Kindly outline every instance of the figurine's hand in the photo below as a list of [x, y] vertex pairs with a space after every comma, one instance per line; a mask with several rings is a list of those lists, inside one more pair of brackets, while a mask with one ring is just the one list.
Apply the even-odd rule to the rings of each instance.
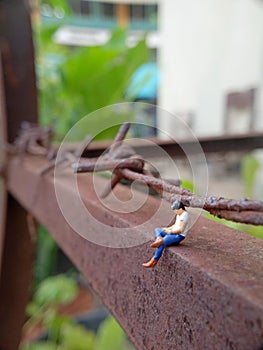
[[163, 228], [163, 230], [164, 232], [169, 234], [170, 232], [171, 231], [167, 228]]

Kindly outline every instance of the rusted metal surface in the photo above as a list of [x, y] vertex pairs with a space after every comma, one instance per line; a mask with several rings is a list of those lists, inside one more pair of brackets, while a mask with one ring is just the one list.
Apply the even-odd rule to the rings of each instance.
[[[4, 242], [5, 230], [6, 215], [7, 195], [5, 177], [5, 173], [7, 161], [7, 154], [6, 150], [2, 147], [0, 147], [0, 263], [2, 260], [2, 255]], [[0, 56], [0, 139], [5, 143], [7, 139], [6, 116], [4, 102], [4, 93], [2, 75], [1, 54]], [[0, 264], [0, 277], [1, 275], [1, 262]]]
[[[180, 246], [166, 249], [162, 260], [154, 270], [145, 270], [141, 265], [152, 253], [148, 242], [141, 244], [140, 236], [145, 235], [149, 242], [153, 234], [152, 228], [166, 223], [159, 220], [166, 217], [166, 210], [161, 209], [158, 219], [154, 216], [144, 228], [144, 233], [138, 230], [137, 225], [146, 219], [145, 214], [153, 215], [153, 208], [159, 208], [159, 200], [149, 197], [143, 208], [135, 213], [127, 214], [116, 213], [102, 205], [94, 190], [92, 175], [79, 176], [78, 181], [79, 192], [87, 208], [96, 216], [97, 224], [86, 228], [87, 232], [93, 231], [98, 235], [101, 230], [101, 222], [107, 223], [110, 231], [113, 227], [123, 225], [123, 244], [127, 239], [124, 227], [128, 227], [139, 244], [129, 248], [109, 248], [92, 243], [78, 234], [70, 227], [59, 209], [54, 190], [54, 181], [52, 173], [40, 178], [40, 171], [46, 165], [45, 161], [31, 156], [26, 158], [17, 172], [18, 159], [14, 157], [9, 163], [8, 176], [8, 186], [11, 193], [42, 223], [49, 229], [61, 247], [84, 275], [118, 320], [138, 349], [149, 350], [165, 350], [236, 349], [240, 350], [259, 349], [263, 346], [263, 272], [261, 267], [263, 263], [263, 241], [239, 232], [203, 218], [199, 218], [191, 229], [187, 238]], [[73, 205], [78, 194], [71, 190], [73, 185], [70, 181], [68, 168], [58, 180], [64, 190], [74, 217], [81, 221], [86, 219], [80, 216], [78, 208]], [[117, 196], [128, 199], [130, 195], [128, 187], [118, 186], [115, 191]], [[101, 189], [106, 184], [106, 180], [100, 180]], [[104, 229], [102, 234], [106, 235], [108, 231]]]
[[[222, 153], [246, 151], [263, 148], [263, 132], [253, 133], [235, 135], [219, 135], [212, 137], [200, 137], [198, 140], [204, 153], [206, 154], [211, 153]], [[167, 152], [170, 156], [177, 157], [185, 157], [185, 152], [183, 151], [187, 148], [188, 154], [193, 154], [197, 153], [196, 142], [193, 141], [181, 140], [179, 144], [170, 140], [163, 140], [156, 138], [151, 138], [152, 143], [158, 145]], [[135, 141], [131, 141], [130, 145], [135, 149], [136, 153], [140, 154], [144, 157], [157, 157], [156, 150], [150, 143], [140, 142], [140, 138]], [[97, 141], [90, 145], [87, 157], [98, 157], [111, 145], [111, 141]]]
[[42, 156], [48, 156], [51, 149], [51, 144], [53, 137], [53, 131], [51, 127], [41, 126], [37, 124], [30, 123], [26, 121], [23, 121], [20, 126], [18, 131], [18, 135], [14, 142], [13, 146], [14, 148], [14, 152], [18, 153], [22, 155], [26, 153], [26, 152], [30, 154]]
[[120, 169], [124, 169], [126, 168], [140, 171], [143, 167], [143, 160], [141, 159], [123, 159], [121, 160], [113, 160], [105, 161], [100, 163], [95, 161], [91, 161], [88, 163], [78, 163], [76, 171], [79, 173], [91, 172], [96, 171], [98, 172], [108, 170]]
[[[27, 1], [13, 0], [15, 1], [3, 0], [0, 3], [0, 47], [3, 77], [1, 81], [4, 97], [3, 104], [6, 114], [6, 121], [1, 126], [6, 126], [7, 141], [13, 142], [17, 135], [22, 120], [37, 122], [37, 101], [35, 77], [33, 47], [30, 23], [29, 5]], [[25, 307], [29, 300], [34, 252], [34, 244], [31, 239], [27, 223], [27, 213], [9, 193], [7, 200], [7, 216], [5, 222], [5, 233], [2, 237], [2, 255], [0, 263], [1, 267], [0, 284], [0, 348], [4, 350], [14, 350], [18, 348], [22, 326], [25, 320]], [[1, 175], [6, 175], [4, 167]]]
[[55, 166], [68, 166], [74, 162], [76, 162], [82, 155], [84, 151], [88, 146], [92, 140], [92, 136], [88, 135], [83, 141], [76, 149], [72, 151], [68, 150], [63, 150], [63, 155], [59, 161], [57, 161], [56, 156], [57, 150], [53, 147], [51, 152], [49, 154], [53, 153], [51, 158], [49, 160], [49, 164], [41, 171], [41, 175], [44, 175], [55, 168]]
[[8, 118], [8, 141], [13, 142], [19, 129], [22, 120], [26, 120], [35, 124], [37, 112], [37, 97], [35, 73], [33, 46], [30, 19], [29, 6], [28, 1], [12, 0], [14, 1], [5, 0], [0, 1], [0, 33], [1, 38], [0, 43], [2, 58], [5, 94], [6, 100], [6, 110]]
[[27, 212], [10, 194], [8, 197], [8, 206], [6, 224], [6, 232], [4, 244], [2, 263], [2, 267], [0, 283], [0, 325], [0, 348], [9, 350], [17, 349], [20, 341], [22, 327], [25, 321], [25, 307], [29, 300], [32, 277], [32, 269], [34, 258], [34, 243], [28, 231]]
[[[263, 148], [263, 132], [259, 133], [253, 133], [238, 135], [226, 135], [219, 136], [219, 135], [212, 137], [200, 137], [198, 140], [204, 153], [206, 154], [211, 153], [225, 153], [232, 152], [249, 151], [260, 148]], [[184, 150], [187, 150], [187, 154], [195, 154], [198, 152], [198, 148], [196, 146], [196, 142], [184, 140], [181, 140], [179, 144], [172, 141], [163, 141], [157, 140], [157, 144], [159, 144], [170, 156], [179, 157], [185, 157], [185, 153]], [[139, 144], [136, 149], [136, 145], [135, 148], [137, 153], [147, 156], [153, 156], [151, 151], [151, 147], [145, 145], [141, 148]]]
[[88, 159], [87, 163], [79, 162], [72, 165], [75, 172], [79, 173], [100, 171], [107, 170], [112, 170], [113, 174], [111, 182], [107, 187], [102, 196], [103, 198], [110, 194], [111, 190], [123, 179], [131, 181], [138, 181], [147, 185], [161, 195], [161, 197], [172, 203], [174, 200], [179, 200], [187, 207], [201, 208], [218, 217], [246, 224], [263, 225], [263, 201], [259, 201], [244, 199], [240, 200], [228, 199], [213, 196], [207, 197], [202, 197], [191, 192], [185, 189], [153, 176], [150, 172], [144, 169], [145, 160], [141, 156], [136, 154], [135, 150], [129, 146], [124, 144], [124, 140], [131, 124], [126, 122], [120, 128], [114, 142], [106, 153], [98, 159]]

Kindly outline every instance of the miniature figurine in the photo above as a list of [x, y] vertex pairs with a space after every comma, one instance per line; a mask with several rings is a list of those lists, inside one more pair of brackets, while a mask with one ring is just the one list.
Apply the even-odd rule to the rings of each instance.
[[162, 254], [164, 249], [168, 246], [174, 245], [178, 245], [181, 241], [185, 239], [188, 229], [189, 217], [189, 213], [187, 212], [183, 203], [177, 200], [171, 204], [171, 209], [176, 213], [176, 219], [175, 224], [169, 227], [157, 228], [155, 230], [155, 236], [156, 240], [149, 246], [152, 248], [157, 248], [153, 257], [147, 262], [142, 264], [146, 268], [151, 268], [155, 267]]

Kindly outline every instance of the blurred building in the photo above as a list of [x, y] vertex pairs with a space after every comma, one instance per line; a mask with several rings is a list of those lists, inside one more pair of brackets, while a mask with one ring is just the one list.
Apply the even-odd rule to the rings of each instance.
[[96, 0], [68, 0], [69, 4], [72, 9], [72, 13], [64, 15], [60, 8], [42, 7], [42, 19], [45, 24], [59, 23], [59, 28], [54, 35], [54, 39], [57, 43], [69, 46], [92, 46], [103, 45], [110, 39], [112, 31], [117, 28], [123, 28], [127, 29], [127, 46], [132, 47], [145, 37], [150, 53], [150, 61], [144, 64], [136, 70], [130, 81], [130, 84], [127, 89], [123, 94], [128, 101], [137, 102], [143, 102], [140, 104], [131, 104], [131, 108], [135, 116], [134, 121], [138, 124], [138, 128], [134, 128], [135, 132], [134, 136], [156, 136], [156, 111], [154, 106], [157, 104], [157, 96], [159, 81], [159, 70], [156, 60], [159, 43], [158, 23], [157, 19], [158, 15], [158, 7], [157, 0], [108, 0], [104, 1]]
[[[231, 133], [242, 133], [263, 130], [263, 1], [259, 0], [207, 0], [197, 1], [161, 0], [159, 7], [159, 27], [161, 43], [159, 54], [159, 62], [161, 78], [161, 83], [159, 91], [159, 105], [173, 114], [181, 116], [193, 129], [197, 135], [205, 135]], [[167, 117], [161, 113], [158, 124], [161, 129], [179, 135], [183, 132], [176, 118]]]
[[[158, 96], [152, 95], [164, 112], [159, 110], [157, 127], [165, 132], [173, 133], [177, 136], [185, 136], [185, 125], [189, 125], [198, 136], [230, 133], [243, 133], [257, 131], [263, 129], [263, 62], [263, 0], [189, 0], [185, 1], [173, 0], [68, 0], [74, 11], [74, 15], [67, 16], [54, 37], [58, 43], [70, 45], [101, 45], [107, 42], [113, 29], [120, 26], [128, 29], [128, 45], [133, 46], [144, 36], [152, 55], [152, 61], [157, 63], [158, 84], [154, 84], [158, 90]], [[45, 21], [51, 22], [55, 19], [45, 11], [41, 14]], [[135, 82], [142, 80], [137, 71], [135, 78]], [[181, 117], [181, 122], [173, 115]], [[143, 89], [138, 95], [142, 95]], [[134, 83], [131, 90], [134, 90]]]
[[158, 7], [157, 0], [108, 0], [104, 1], [98, 0], [67, 0], [74, 11], [70, 16], [61, 17], [59, 11], [56, 13], [49, 13], [50, 9], [48, 6], [42, 8], [42, 17], [45, 23], [57, 22], [60, 18], [61, 27], [56, 34], [55, 39], [58, 43], [70, 45], [81, 45], [85, 46], [102, 45], [109, 39], [112, 30], [118, 27], [128, 28], [128, 46], [134, 46], [139, 40], [145, 36], [148, 47], [152, 50], [153, 57], [156, 57], [156, 50], [159, 44], [158, 35], [158, 23], [157, 19], [158, 13]]
[[117, 25], [126, 27], [137, 30], [156, 30], [157, 8], [157, 0], [90, 0], [69, 0], [75, 13], [88, 17], [89, 21], [93, 21], [95, 26], [103, 27], [108, 26], [113, 27]]

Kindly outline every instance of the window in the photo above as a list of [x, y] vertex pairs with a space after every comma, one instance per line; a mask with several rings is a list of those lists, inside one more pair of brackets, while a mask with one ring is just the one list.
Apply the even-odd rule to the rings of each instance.
[[81, 7], [81, 14], [88, 15], [89, 17], [92, 13], [92, 6], [91, 1], [82, 0], [80, 5]]
[[157, 5], [149, 5], [147, 8], [147, 15], [148, 19], [154, 21], [154, 20], [157, 21], [158, 7]]
[[140, 20], [138, 21], [147, 20], [153, 20], [156, 16], [157, 18], [157, 13], [158, 9], [157, 5], [142, 5], [134, 4], [129, 6], [130, 10], [130, 14], [131, 20]]
[[146, 6], [144, 5], [130, 5], [130, 14], [131, 20], [144, 20], [146, 16]]
[[111, 19], [115, 18], [115, 4], [109, 4], [111, 3], [93, 1], [81, 0], [81, 14], [92, 17], [96, 18], [107, 19]]
[[226, 97], [225, 125], [225, 131], [228, 133], [245, 133], [253, 130], [254, 123], [255, 117], [255, 99], [257, 88], [252, 88], [247, 90], [241, 91], [236, 91], [228, 93]]
[[115, 5], [113, 4], [106, 3], [102, 3], [102, 13], [103, 17], [107, 18], [111, 18], [115, 17]]

